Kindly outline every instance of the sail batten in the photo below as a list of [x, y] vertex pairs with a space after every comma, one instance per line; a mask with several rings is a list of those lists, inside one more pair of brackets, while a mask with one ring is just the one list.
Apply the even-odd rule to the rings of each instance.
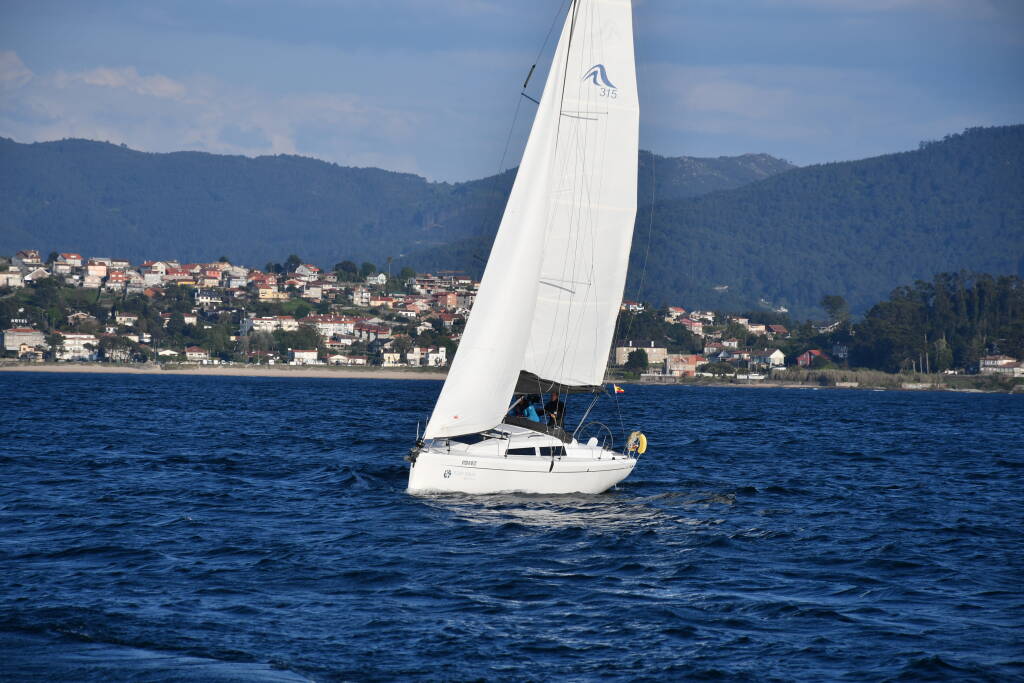
[[525, 376], [539, 378], [539, 386], [592, 389], [601, 385], [623, 289], [635, 214], [639, 117], [633, 51], [631, 5], [630, 0], [576, 0], [568, 13], [550, 69], [524, 155], [498, 231], [464, 335], [424, 435], [429, 439], [488, 430], [501, 422], [511, 396]]

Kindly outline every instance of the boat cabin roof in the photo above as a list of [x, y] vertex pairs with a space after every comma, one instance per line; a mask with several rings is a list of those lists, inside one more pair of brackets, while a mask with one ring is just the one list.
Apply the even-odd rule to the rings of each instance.
[[530, 447], [559, 446], [565, 443], [571, 443], [571, 436], [567, 442], [553, 435], [516, 425], [502, 424], [493, 429], [477, 434], [473, 434], [455, 437], [450, 437], [449, 441], [465, 445], [467, 453], [472, 453], [477, 451], [488, 452], [494, 448], [493, 443], [497, 440], [503, 441], [507, 440], [510, 447]]

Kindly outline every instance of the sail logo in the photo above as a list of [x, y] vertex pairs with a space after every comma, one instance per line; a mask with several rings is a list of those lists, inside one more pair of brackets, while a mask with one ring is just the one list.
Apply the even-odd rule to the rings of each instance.
[[603, 97], [616, 98], [618, 89], [609, 79], [606, 68], [603, 64], [595, 64], [586, 71], [581, 81], [590, 80], [600, 91], [598, 96]]

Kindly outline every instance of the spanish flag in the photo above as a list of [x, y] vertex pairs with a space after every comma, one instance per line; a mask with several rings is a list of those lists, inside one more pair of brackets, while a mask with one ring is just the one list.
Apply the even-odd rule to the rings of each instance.
[[623, 389], [619, 386], [617, 384], [613, 384], [613, 389], [615, 394], [625, 393]]

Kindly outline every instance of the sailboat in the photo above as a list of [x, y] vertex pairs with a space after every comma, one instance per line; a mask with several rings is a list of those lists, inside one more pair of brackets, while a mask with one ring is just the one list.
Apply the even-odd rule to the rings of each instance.
[[[523, 493], [601, 493], [631, 474], [647, 440], [637, 431], [616, 448], [610, 428], [585, 420], [597, 399], [605, 392], [603, 380], [622, 297], [636, 212], [639, 117], [630, 0], [571, 0], [524, 153], [459, 347], [425, 430], [406, 459], [410, 462], [408, 492]], [[509, 415], [510, 403], [521, 398], [555, 394], [558, 398], [587, 393], [592, 399], [571, 433], [563, 415], [547, 415], [547, 423]]]

